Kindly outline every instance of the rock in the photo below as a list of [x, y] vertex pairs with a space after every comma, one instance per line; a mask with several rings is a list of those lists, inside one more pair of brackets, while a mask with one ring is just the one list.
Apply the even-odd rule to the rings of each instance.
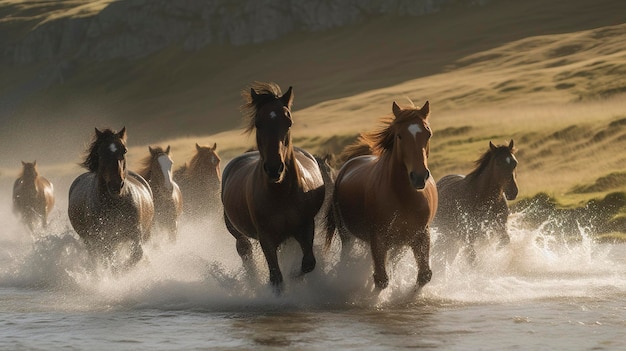
[[323, 0], [316, 1], [300, 0], [149, 0], [123, 0], [112, 2], [102, 10], [89, 16], [77, 17], [66, 16], [43, 22], [36, 26], [22, 38], [8, 45], [3, 52], [3, 59], [16, 64], [87, 59], [100, 61], [115, 59], [136, 59], [152, 54], [170, 46], [179, 45], [186, 50], [197, 50], [215, 43], [235, 45], [256, 44], [278, 39], [294, 31], [311, 32], [321, 31], [353, 24], [377, 16], [387, 15], [408, 16], [419, 16], [435, 12], [451, 4], [481, 5], [486, 1], [456, 0]]

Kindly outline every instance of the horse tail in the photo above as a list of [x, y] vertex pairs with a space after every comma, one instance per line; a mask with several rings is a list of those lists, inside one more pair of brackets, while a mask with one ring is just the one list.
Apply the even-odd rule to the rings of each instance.
[[332, 243], [333, 238], [337, 229], [337, 222], [338, 218], [336, 214], [336, 209], [334, 201], [334, 197], [327, 209], [324, 219], [325, 238], [325, 242], [324, 249], [327, 250], [329, 249]]

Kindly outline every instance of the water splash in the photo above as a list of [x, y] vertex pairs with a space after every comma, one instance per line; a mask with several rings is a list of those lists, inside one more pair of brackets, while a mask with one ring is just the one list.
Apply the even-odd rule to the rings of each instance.
[[314, 271], [304, 276], [298, 274], [302, 254], [295, 240], [287, 242], [279, 252], [280, 265], [285, 277], [285, 292], [276, 297], [267, 283], [268, 271], [260, 248], [255, 243], [253, 273], [246, 270], [236, 252], [234, 240], [219, 220], [182, 223], [177, 243], [170, 243], [163, 235], [144, 246], [145, 258], [135, 267], [125, 272], [112, 272], [104, 268], [89, 269], [90, 260], [81, 241], [62, 218], [58, 218], [45, 235], [33, 240], [14, 218], [5, 218], [2, 233], [0, 257], [0, 286], [54, 291], [56, 308], [77, 310], [140, 309], [233, 311], [299, 309], [358, 308], [381, 308], [409, 303], [446, 304], [488, 303], [565, 297], [598, 296], [618, 290], [626, 292], [626, 263], [623, 259], [626, 245], [597, 244], [583, 227], [566, 238], [545, 231], [544, 226], [534, 229], [522, 229], [513, 222], [510, 228], [511, 244], [499, 249], [496, 243], [487, 242], [477, 246], [477, 262], [471, 267], [460, 254], [451, 262], [441, 265], [437, 259], [439, 253], [433, 250], [433, 280], [418, 293], [414, 290], [418, 270], [410, 249], [402, 251], [389, 260], [390, 286], [382, 291], [377, 291], [372, 280], [372, 262], [367, 245], [357, 242], [346, 261], [340, 262], [340, 245], [337, 239], [328, 251], [323, 250], [323, 235], [317, 234], [315, 249], [318, 265]]

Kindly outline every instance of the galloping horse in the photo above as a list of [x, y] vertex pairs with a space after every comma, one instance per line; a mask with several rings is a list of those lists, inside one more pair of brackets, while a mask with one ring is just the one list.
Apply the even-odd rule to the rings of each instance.
[[149, 237], [154, 214], [152, 193], [148, 183], [139, 175], [126, 169], [126, 128], [117, 133], [108, 129], [101, 131], [96, 128], [94, 138], [87, 152], [87, 156], [82, 164], [88, 171], [75, 179], [70, 188], [68, 212], [70, 221], [74, 229], [83, 240], [93, 258], [100, 254], [106, 259], [112, 259], [119, 245], [130, 241], [130, 258], [127, 263], [129, 267], [141, 259], [143, 252], [141, 244], [143, 238]]
[[[418, 265], [417, 283], [420, 288], [430, 281], [432, 274], [429, 264], [430, 238], [429, 225], [437, 209], [437, 189], [427, 165], [427, 160], [429, 153], [429, 141], [432, 134], [429, 124], [430, 111], [428, 102], [421, 108], [412, 107], [403, 109], [394, 102], [392, 106], [393, 117], [382, 121], [384, 125], [380, 130], [361, 134], [358, 144], [348, 147], [344, 152], [360, 154], [366, 149], [363, 145], [368, 145], [373, 154], [368, 156], [347, 157], [348, 161], [342, 166], [337, 176], [332, 206], [327, 215], [326, 246], [330, 246], [336, 228], [343, 240], [350, 234], [370, 244], [374, 268], [374, 285], [379, 289], [387, 288], [389, 279], [386, 270], [387, 253], [390, 249], [408, 245], [412, 250]], [[344, 244], [341, 250], [347, 250]]]
[[175, 242], [178, 229], [178, 218], [182, 212], [183, 199], [179, 187], [172, 177], [172, 167], [173, 163], [170, 151], [170, 145], [164, 150], [160, 147], [153, 148], [149, 146], [148, 149], [150, 153], [143, 161], [143, 168], [137, 172], [149, 183], [153, 196], [155, 213], [154, 218], [155, 227], [162, 228], [168, 231], [170, 240]]
[[280, 293], [283, 283], [283, 277], [278, 264], [277, 251], [280, 244], [290, 237], [296, 238], [303, 252], [301, 268], [302, 275], [315, 269], [316, 261], [313, 253], [314, 219], [324, 200], [325, 186], [320, 168], [314, 157], [307, 152], [292, 145], [290, 128], [293, 122], [290, 109], [293, 101], [292, 87], [283, 95], [279, 86], [274, 83], [262, 83], [256, 82], [248, 92], [244, 91], [243, 95], [247, 103], [244, 108], [249, 122], [246, 131], [251, 132], [256, 130], [256, 139], [258, 151], [247, 152], [233, 159], [224, 169], [222, 185], [222, 197], [225, 223], [228, 230], [236, 239], [236, 248], [245, 265], [252, 259], [252, 248], [248, 237], [258, 239], [269, 268], [269, 280], [276, 291]]
[[43, 229], [48, 225], [48, 216], [54, 205], [55, 199], [54, 200], [53, 186], [49, 181], [38, 173], [36, 161], [28, 163], [22, 161], [22, 172], [15, 182], [13, 188], [13, 212], [21, 217], [22, 220], [33, 233], [36, 230], [38, 221]]
[[467, 246], [470, 261], [473, 262], [475, 258], [474, 242], [480, 238], [485, 238], [490, 233], [494, 233], [503, 245], [507, 244], [510, 240], [506, 227], [509, 214], [509, 209], [506, 200], [514, 200], [519, 192], [516, 181], [516, 169], [518, 162], [514, 155], [514, 140], [507, 145], [496, 146], [489, 141], [489, 148], [476, 162], [476, 168], [465, 176], [461, 175], [446, 175], [437, 182], [440, 196], [440, 206], [434, 221], [434, 225], [438, 230], [441, 243], [448, 254], [457, 254], [453, 244], [460, 242]]
[[219, 209], [220, 199], [220, 164], [221, 160], [216, 151], [217, 145], [215, 142], [213, 146], [201, 146], [196, 143], [196, 153], [188, 164], [182, 166], [174, 172], [174, 180], [179, 184], [184, 199], [183, 204], [184, 214], [193, 217], [204, 216], [213, 214]]

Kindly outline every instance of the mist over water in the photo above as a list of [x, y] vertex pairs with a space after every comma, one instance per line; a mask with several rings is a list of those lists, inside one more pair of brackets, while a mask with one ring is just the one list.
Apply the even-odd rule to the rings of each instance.
[[[177, 242], [169, 242], [164, 233], [154, 233], [154, 240], [144, 245], [144, 258], [137, 266], [122, 272], [112, 272], [110, 268], [93, 267], [82, 243], [68, 223], [65, 198], [58, 194], [49, 229], [34, 236], [11, 213], [10, 200], [2, 202], [0, 238], [0, 310], [10, 316], [58, 323], [50, 314], [72, 315], [69, 329], [95, 313], [107, 323], [119, 319], [155, 324], [157, 328], [170, 328], [170, 318], [192, 318], [187, 327], [208, 319], [212, 325], [227, 324], [227, 329], [183, 331], [190, 334], [174, 348], [190, 346], [189, 340], [205, 339], [208, 332], [217, 341], [204, 345], [228, 345], [236, 340], [241, 346], [257, 344], [257, 334], [245, 342], [231, 332], [233, 327], [243, 323], [247, 332], [250, 323], [256, 328], [261, 318], [263, 333], [276, 333], [289, 340], [289, 345], [311, 346], [319, 344], [302, 341], [297, 335], [322, 332], [328, 340], [318, 348], [329, 347], [341, 339], [345, 348], [360, 348], [379, 341], [375, 335], [361, 335], [356, 339], [364, 326], [380, 323], [394, 333], [407, 334], [388, 346], [398, 347], [415, 338], [415, 328], [427, 316], [440, 320], [422, 327], [435, 328], [436, 340], [420, 345], [429, 348], [461, 348], [466, 342], [449, 344], [447, 333], [467, 333], [470, 341], [486, 319], [475, 317], [486, 314], [512, 323], [512, 333], [527, 324], [537, 327], [528, 306], [540, 306], [550, 325], [572, 324], [571, 309], [584, 315], [588, 304], [600, 304], [610, 310], [626, 296], [626, 247], [622, 244], [602, 244], [594, 242], [583, 229], [568, 239], [543, 232], [542, 228], [522, 229], [513, 221], [510, 229], [511, 243], [503, 248], [488, 242], [477, 247], [477, 262], [471, 267], [462, 254], [447, 263], [434, 248], [431, 257], [434, 279], [419, 292], [414, 291], [417, 269], [411, 252], [405, 249], [389, 259], [390, 286], [381, 292], [375, 290], [372, 278], [372, 265], [368, 247], [357, 242], [351, 250], [349, 262], [340, 262], [340, 244], [337, 237], [327, 252], [323, 248], [323, 234], [317, 233], [315, 250], [317, 261], [317, 269], [303, 277], [299, 275], [301, 250], [295, 241], [286, 242], [279, 254], [280, 264], [285, 280], [285, 291], [277, 297], [269, 286], [267, 267], [259, 246], [254, 242], [256, 273], [246, 272], [235, 249], [235, 241], [226, 230], [220, 217], [201, 221], [182, 220]], [[626, 308], [620, 305], [608, 323], [595, 315], [590, 322], [580, 317], [595, 328], [611, 327], [607, 339], [615, 346], [612, 333], [626, 326]], [[282, 329], [289, 325], [301, 326], [324, 319], [323, 327], [301, 330]], [[148, 347], [151, 341], [139, 330], [131, 335]], [[71, 345], [71, 332], [67, 331], [57, 345]], [[483, 338], [477, 338], [468, 345], [485, 346]], [[496, 328], [503, 320], [493, 320], [487, 328]], [[504, 334], [504, 342], [516, 339]], [[328, 330], [328, 322], [339, 330]]]

